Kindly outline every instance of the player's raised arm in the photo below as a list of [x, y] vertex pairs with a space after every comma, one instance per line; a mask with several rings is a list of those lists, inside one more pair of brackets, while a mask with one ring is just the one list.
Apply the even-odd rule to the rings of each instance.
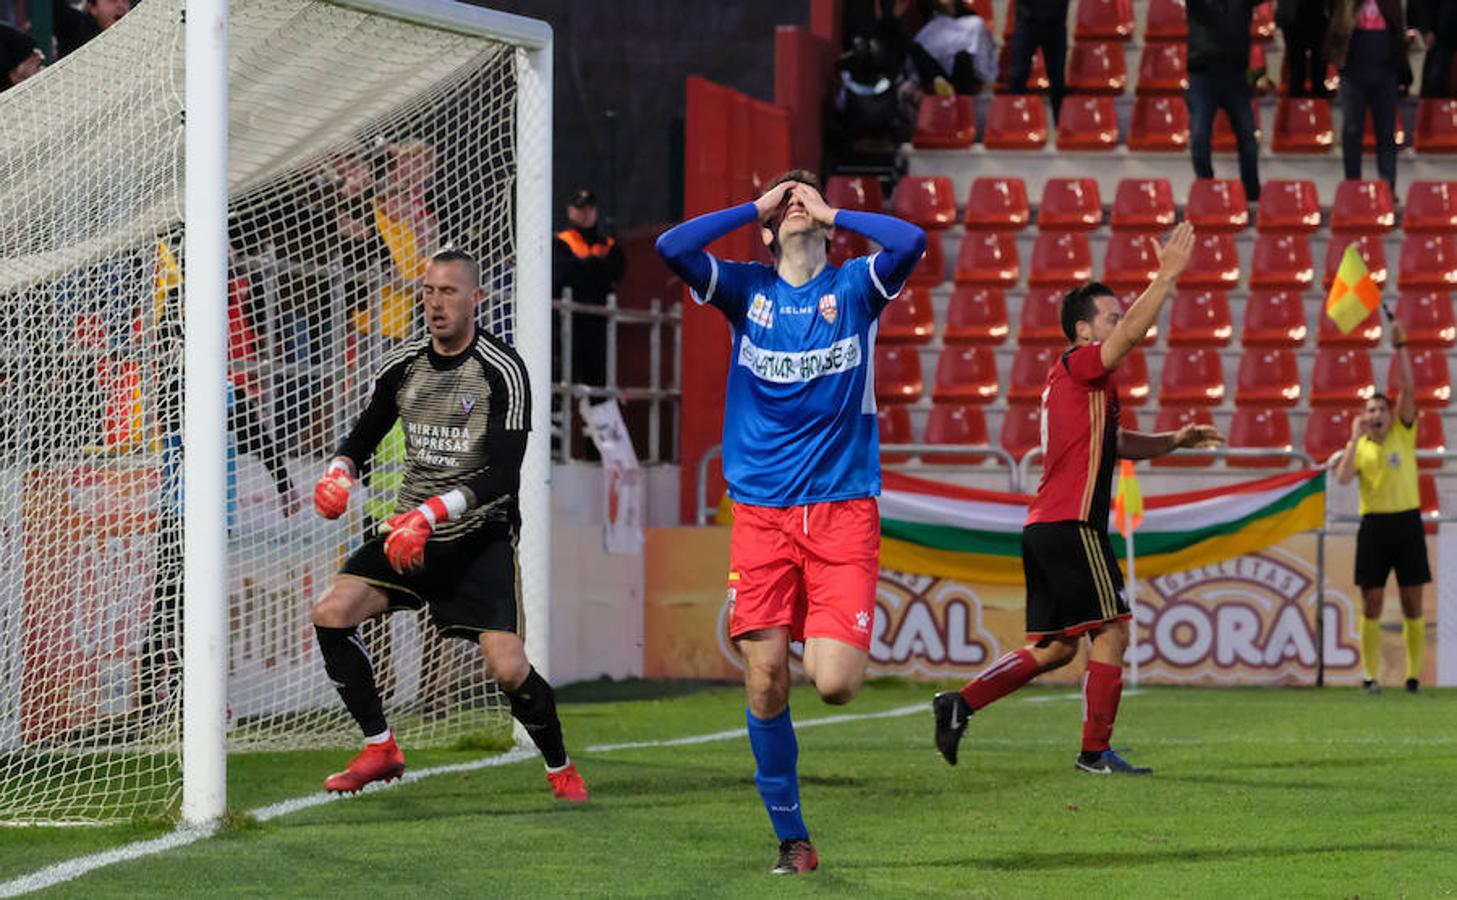
[[709, 244], [739, 227], [767, 219], [786, 200], [794, 182], [784, 182], [771, 188], [755, 201], [695, 217], [670, 229], [657, 239], [656, 248], [661, 258], [705, 303], [712, 301], [718, 265], [705, 249]]
[[830, 208], [815, 188], [802, 184], [796, 184], [794, 190], [812, 218], [828, 227], [842, 227], [866, 237], [880, 246], [881, 250], [872, 257], [871, 274], [886, 300], [895, 297], [925, 252], [928, 238], [921, 228], [891, 216], [868, 212]]
[[371, 456], [379, 443], [393, 426], [398, 416], [395, 395], [403, 369], [398, 365], [386, 368], [377, 380], [369, 404], [341, 445], [314, 489], [314, 505], [318, 514], [325, 519], [338, 519], [347, 509], [349, 493], [359, 475], [359, 466]]
[[1123, 316], [1111, 335], [1102, 345], [1100, 353], [1103, 366], [1111, 372], [1147, 334], [1156, 321], [1164, 303], [1187, 264], [1192, 250], [1194, 235], [1193, 226], [1185, 220], [1175, 227], [1166, 243], [1158, 249], [1160, 268], [1149, 286], [1136, 300]]
[[1196, 448], [1216, 447], [1225, 443], [1224, 437], [1211, 425], [1190, 423], [1175, 431], [1156, 433], [1148, 433], [1119, 428], [1118, 434], [1118, 454], [1120, 458], [1136, 460], [1156, 458], [1183, 447]]

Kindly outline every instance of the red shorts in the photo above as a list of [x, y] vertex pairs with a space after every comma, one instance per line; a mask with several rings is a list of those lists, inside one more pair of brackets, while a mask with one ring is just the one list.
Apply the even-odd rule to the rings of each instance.
[[792, 640], [801, 641], [808, 637], [829, 637], [868, 651], [874, 617], [880, 537], [878, 506], [873, 497], [781, 508], [734, 504], [728, 595], [732, 604], [729, 635], [735, 638], [754, 630], [788, 626]]

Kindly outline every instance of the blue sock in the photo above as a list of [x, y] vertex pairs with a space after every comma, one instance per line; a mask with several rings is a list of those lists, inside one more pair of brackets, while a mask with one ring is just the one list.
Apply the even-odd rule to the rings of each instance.
[[788, 707], [784, 711], [770, 719], [758, 719], [751, 711], [746, 714], [748, 735], [757, 765], [755, 779], [778, 840], [807, 839], [808, 835], [801, 813], [797, 772], [798, 746]]

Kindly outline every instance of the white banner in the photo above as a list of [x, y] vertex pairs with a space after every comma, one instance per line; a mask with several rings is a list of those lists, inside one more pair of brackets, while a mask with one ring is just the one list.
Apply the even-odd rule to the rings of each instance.
[[589, 436], [597, 447], [602, 460], [605, 509], [604, 526], [604, 548], [606, 553], [621, 555], [641, 555], [644, 542], [643, 522], [644, 518], [645, 490], [643, 475], [617, 402], [613, 401], [592, 405], [584, 399], [579, 406]]

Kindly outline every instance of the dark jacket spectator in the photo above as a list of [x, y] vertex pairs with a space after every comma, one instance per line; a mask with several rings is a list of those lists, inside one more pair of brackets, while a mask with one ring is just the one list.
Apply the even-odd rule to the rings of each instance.
[[1422, 76], [1421, 97], [1426, 98], [1449, 98], [1457, 95], [1457, 85], [1452, 78], [1453, 53], [1457, 50], [1457, 3], [1452, 0], [1411, 0], [1408, 7], [1409, 25], [1421, 33], [1426, 50]]
[[1394, 195], [1396, 191], [1395, 123], [1399, 93], [1411, 85], [1412, 75], [1406, 49], [1406, 20], [1400, 0], [1331, 0], [1331, 23], [1326, 42], [1327, 58], [1341, 70], [1342, 144], [1345, 178], [1361, 179], [1362, 138], [1369, 110], [1375, 138], [1378, 174], [1390, 184]]
[[0, 92], [5, 90], [36, 74], [44, 67], [43, 58], [36, 42], [25, 33], [4, 25], [0, 25]]
[[[582, 189], [575, 193], [567, 209], [569, 226], [556, 234], [553, 244], [553, 296], [561, 297], [564, 288], [570, 288], [572, 302], [603, 306], [625, 271], [625, 256], [613, 237], [603, 234], [598, 227], [598, 210], [595, 195], [590, 190]], [[600, 316], [578, 313], [572, 316], [572, 383], [601, 386], [606, 384], [606, 320]]]
[[1061, 102], [1066, 92], [1065, 79], [1067, 44], [1067, 23], [1069, 0], [1023, 0], [1016, 5], [1014, 28], [1010, 57], [1009, 89], [1011, 93], [1024, 94], [1035, 54], [1038, 49], [1042, 50], [1049, 83], [1049, 97], [1055, 120], [1060, 112]]
[[1214, 178], [1211, 147], [1214, 117], [1218, 109], [1224, 109], [1235, 133], [1241, 179], [1248, 202], [1258, 202], [1260, 191], [1258, 168], [1258, 145], [1255, 134], [1250, 73], [1250, 29], [1254, 7], [1270, 0], [1187, 0], [1189, 86], [1186, 97], [1190, 120], [1190, 150], [1196, 177]]
[[1328, 97], [1330, 92], [1325, 87], [1327, 63], [1325, 55], [1325, 42], [1330, 20], [1328, 5], [1329, 0], [1276, 0], [1276, 24], [1281, 29], [1285, 45], [1284, 63], [1289, 96], [1297, 97]]
[[1233, 69], [1244, 73], [1249, 67], [1251, 39], [1250, 30], [1254, 7], [1270, 0], [1187, 0], [1188, 38], [1188, 68], [1191, 72], [1215, 69]]
[[86, 0], [81, 9], [76, 9], [64, 0], [53, 0], [53, 27], [57, 45], [58, 57], [64, 57], [112, 26], [131, 9], [131, 0]]

